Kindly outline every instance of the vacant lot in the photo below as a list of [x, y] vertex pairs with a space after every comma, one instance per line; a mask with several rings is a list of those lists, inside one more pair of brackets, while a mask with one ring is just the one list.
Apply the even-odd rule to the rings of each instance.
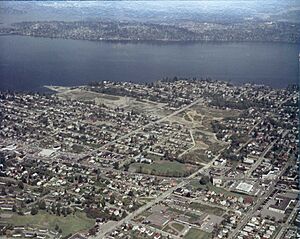
[[182, 224], [176, 223], [172, 223], [171, 226], [176, 229], [176, 230], [180, 232], [181, 231], [185, 228], [184, 227]]
[[162, 176], [166, 176], [181, 177], [189, 175], [197, 169], [196, 167], [186, 164], [180, 163], [176, 161], [174, 161], [158, 160], [151, 164], [139, 163], [132, 163], [130, 167], [135, 170], [135, 172]]
[[201, 230], [193, 228], [192, 227], [184, 237], [186, 239], [207, 239], [212, 238], [210, 233], [205, 232]]
[[178, 235], [178, 232], [174, 229], [168, 225], [164, 227], [163, 230], [164, 231], [165, 231], [169, 233], [174, 235]]
[[207, 214], [212, 214], [217, 216], [221, 216], [223, 215], [225, 211], [222, 209], [217, 207], [213, 207], [206, 205], [205, 205], [198, 203], [194, 202], [189, 205], [190, 208], [198, 210], [202, 212], [209, 213]]
[[209, 162], [213, 159], [214, 155], [216, 155], [223, 149], [227, 146], [227, 144], [223, 142], [218, 140], [213, 133], [207, 131], [201, 130], [200, 131], [199, 126], [197, 129], [193, 130], [193, 137], [195, 142], [195, 146], [190, 151], [183, 155], [182, 154], [182, 159], [186, 162], [193, 164], [205, 164]]
[[199, 127], [201, 124], [202, 129], [210, 131], [212, 131], [211, 122], [214, 120], [221, 120], [228, 117], [237, 117], [240, 113], [240, 111], [236, 110], [224, 110], [216, 109], [202, 105], [203, 104], [197, 104], [190, 108], [189, 110], [195, 112], [194, 114], [193, 112], [193, 117], [194, 123], [198, 123]]
[[16, 225], [14, 226], [28, 225], [45, 228], [45, 227], [49, 229], [54, 230], [57, 224], [62, 230], [62, 235], [65, 236], [71, 233], [73, 233], [91, 228], [94, 224], [94, 220], [87, 218], [84, 213], [77, 213], [74, 215], [69, 215], [65, 217], [63, 216], [58, 216], [54, 215], [44, 212], [40, 212], [36, 215], [29, 215], [25, 216], [15, 215], [6, 222]]

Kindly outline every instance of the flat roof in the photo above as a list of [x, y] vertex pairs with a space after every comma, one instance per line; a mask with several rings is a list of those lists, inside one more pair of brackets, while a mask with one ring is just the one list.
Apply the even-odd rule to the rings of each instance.
[[56, 150], [52, 149], [43, 149], [43, 150], [39, 152], [39, 155], [48, 157], [52, 155], [52, 154], [56, 152]]
[[248, 183], [242, 182], [241, 183], [240, 182], [236, 188], [238, 190], [243, 191], [248, 193], [252, 190], [253, 186], [253, 185]]

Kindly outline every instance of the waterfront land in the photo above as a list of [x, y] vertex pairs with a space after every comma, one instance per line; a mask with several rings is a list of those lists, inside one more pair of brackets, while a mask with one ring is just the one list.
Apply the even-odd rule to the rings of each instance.
[[94, 82], [89, 85], [73, 87], [47, 87], [56, 93], [46, 95], [40, 94], [0, 92], [0, 234], [9, 237], [73, 238], [255, 238], [295, 238], [300, 221], [298, 195], [299, 191], [298, 158], [299, 88], [293, 85], [285, 89], [273, 89], [269, 87], [247, 84], [238, 87], [222, 81], [187, 79], [174, 77], [147, 84], [140, 84], [125, 82]]
[[15, 23], [8, 27], [4, 27], [0, 28], [0, 34], [9, 34], [42, 37], [72, 39], [81, 40], [104, 41], [151, 41], [182, 42], [209, 41], [218, 42], [216, 41], [226, 42], [239, 41], [256, 42], [275, 42], [300, 43], [300, 23], [261, 21], [246, 21], [235, 23], [218, 23], [191, 21], [176, 23], [154, 23], [119, 21], [44, 21], [22, 22]]

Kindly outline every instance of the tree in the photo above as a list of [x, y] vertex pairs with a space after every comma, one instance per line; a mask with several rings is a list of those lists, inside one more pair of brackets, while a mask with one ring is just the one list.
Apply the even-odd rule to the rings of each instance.
[[113, 196], [112, 194], [109, 200], [109, 202], [110, 204], [114, 204], [115, 200], [114, 194]]
[[89, 229], [89, 234], [94, 236], [95, 235], [96, 235], [97, 230], [94, 226], [93, 228]]
[[42, 201], [39, 201], [38, 205], [39, 209], [44, 210], [46, 209], [46, 204], [44, 200], [40, 200]]
[[56, 210], [56, 215], [59, 216], [61, 215], [61, 212], [60, 207], [57, 207]]
[[209, 177], [207, 176], [202, 176], [199, 182], [200, 182], [201, 185], [206, 185], [209, 181]]
[[125, 164], [124, 167], [124, 171], [128, 171], [129, 169], [129, 164]]
[[100, 173], [97, 172], [96, 181], [100, 181], [101, 178]]
[[1, 195], [3, 195], [3, 196], [7, 194], [5, 188], [3, 186], [1, 190]]
[[67, 214], [71, 214], [72, 213], [72, 209], [69, 207], [67, 207], [66, 210]]
[[122, 218], [125, 218], [127, 215], [126, 211], [123, 211], [122, 214]]
[[83, 177], [80, 175], [79, 174], [78, 183], [82, 184], [80, 183], [83, 183]]
[[65, 218], [67, 215], [67, 211], [65, 207], [62, 208], [62, 213], [64, 216]]
[[59, 229], [59, 227], [56, 223], [55, 228], [55, 230], [58, 231]]
[[128, 193], [128, 197], [129, 196], [133, 197], [134, 195], [134, 193], [131, 189]]
[[36, 207], [32, 207], [31, 210], [31, 215], [36, 215], [38, 213], [38, 209]]
[[51, 208], [52, 213], [53, 213], [54, 215], [55, 211], [56, 208], [54, 203], [52, 203]]
[[19, 208], [18, 213], [17, 211], [18, 215], [24, 216], [22, 215], [24, 215], [23, 211]]
[[17, 210], [16, 205], [13, 205], [12, 210], [14, 212], [18, 211]]
[[103, 208], [105, 207], [105, 202], [104, 198], [101, 198], [100, 201], [99, 206]]
[[117, 161], [113, 163], [113, 168], [115, 169], [119, 169], [119, 161], [118, 163]]
[[10, 194], [12, 194], [14, 191], [15, 190], [11, 187], [9, 187], [8, 192]]
[[21, 181], [19, 181], [18, 184], [18, 186], [20, 189], [24, 189], [24, 183]]

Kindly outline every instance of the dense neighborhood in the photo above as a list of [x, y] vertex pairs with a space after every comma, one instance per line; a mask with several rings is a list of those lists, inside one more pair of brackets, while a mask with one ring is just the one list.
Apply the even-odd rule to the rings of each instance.
[[291, 85], [285, 89], [274, 89], [261, 85], [246, 84], [239, 86], [210, 79], [189, 79], [174, 77], [161, 80], [153, 83], [141, 84], [126, 82], [94, 82], [86, 86], [70, 87], [47, 86], [53, 94], [0, 92], [0, 234], [5, 238], [70, 238], [74, 239], [97, 238], [183, 238], [190, 239], [197, 238], [278, 239], [299, 238], [300, 215], [299, 210], [299, 163], [298, 159], [299, 129], [299, 88]]
[[58, 38], [82, 40], [103, 41], [103, 40], [114, 41], [156, 41], [179, 42], [210, 41], [214, 42], [219, 41], [223, 42], [234, 41], [263, 42], [276, 42], [299, 43], [300, 30], [299, 23], [282, 21], [283, 22], [275, 22], [268, 20], [260, 21], [256, 20], [244, 21], [236, 23], [220, 23], [196, 21], [191, 20], [178, 23], [154, 23], [130, 21], [98, 21], [94, 20], [84, 21], [41, 21], [21, 22], [15, 23], [8, 27], [0, 27], [0, 34], [11, 34], [40, 37]]

